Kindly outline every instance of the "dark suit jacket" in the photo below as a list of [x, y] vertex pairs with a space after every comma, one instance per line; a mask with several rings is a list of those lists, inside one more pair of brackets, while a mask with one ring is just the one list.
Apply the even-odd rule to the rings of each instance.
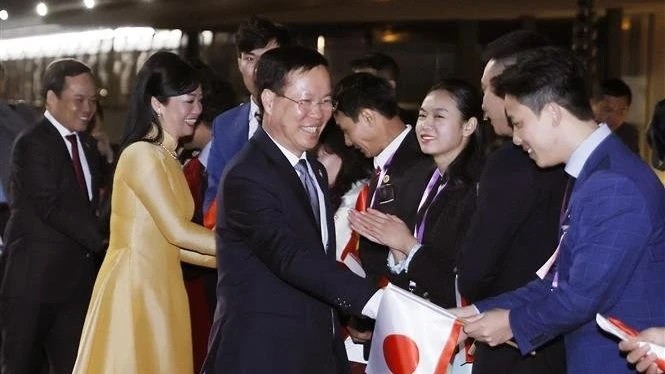
[[447, 185], [436, 197], [429, 209], [423, 235], [422, 245], [411, 260], [408, 271], [390, 277], [391, 282], [405, 289], [409, 289], [410, 282], [415, 282], [415, 288], [411, 291], [445, 308], [456, 307], [455, 286], [455, 279], [457, 255], [468, 228], [470, 219], [475, 207], [477, 183], [473, 182], [465, 182], [458, 179], [450, 181]]
[[92, 180], [93, 201], [89, 201], [87, 194], [82, 191], [77, 183], [69, 153], [64, 140], [53, 125], [44, 118], [37, 126], [22, 134], [14, 145], [11, 179], [12, 196], [11, 215], [6, 231], [7, 245], [3, 257], [5, 271], [0, 290], [3, 296], [25, 298], [42, 302], [61, 302], [71, 299], [78, 292], [89, 293], [94, 283], [98, 260], [94, 255], [104, 253], [103, 239], [96, 214], [99, 157], [94, 142], [84, 134], [79, 134], [90, 169]]
[[538, 279], [519, 289], [476, 304], [481, 312], [491, 308], [510, 309], [510, 323], [514, 337], [522, 353], [526, 354], [556, 336], [564, 333], [568, 373], [593, 373], [602, 368], [603, 373], [634, 373], [616, 347], [616, 341], [602, 333], [595, 323], [595, 313], [616, 317], [639, 331], [650, 326], [665, 326], [665, 195], [663, 186], [647, 165], [625, 146], [616, 135], [611, 134], [598, 145], [586, 161], [578, 177], [570, 199], [568, 219], [569, 227], [562, 241], [557, 259], [558, 287], [552, 289], [553, 271], [543, 280]]
[[[375, 199], [373, 208], [396, 216], [403, 220], [409, 228], [414, 226], [419, 202], [433, 168], [433, 160], [421, 151], [413, 128], [404, 139], [392, 158], [386, 174], [389, 179], [389, 183], [393, 186], [394, 200], [386, 203], [381, 203]], [[359, 247], [361, 262], [369, 280], [375, 284], [383, 277], [390, 277], [387, 265], [388, 248], [361, 237]]]
[[640, 147], [639, 134], [638, 128], [634, 125], [629, 123], [623, 123], [620, 127], [615, 130], [615, 134], [621, 139], [628, 148], [634, 152], [639, 155], [640, 151]]
[[24, 118], [5, 102], [0, 101], [0, 180], [4, 189], [5, 194], [9, 199], [9, 180], [11, 160], [11, 153], [13, 144], [19, 133], [29, 127]]
[[[325, 200], [329, 242], [326, 252], [305, 191], [295, 170], [267, 134], [260, 128], [227, 168], [220, 188], [216, 234], [219, 278], [217, 311], [205, 371], [209, 373], [331, 373], [348, 371], [348, 364], [339, 332], [336, 309], [358, 315], [375, 290], [365, 280], [342, 268], [335, 262], [334, 224], [329, 199]], [[327, 196], [326, 172], [319, 163], [310, 159], [320, 186]]]
[[221, 177], [226, 166], [230, 161], [242, 148], [248, 142], [249, 126], [248, 118], [251, 106], [249, 102], [246, 102], [226, 111], [215, 118], [212, 125], [213, 135], [212, 142], [207, 165], [208, 181], [203, 203], [203, 211], [206, 212], [210, 205], [215, 199], [217, 195]]
[[[535, 272], [543, 265], [555, 250], [558, 240], [558, 231], [562, 200], [567, 180], [561, 167], [540, 170], [523, 150], [511, 144], [506, 144], [490, 155], [480, 178], [476, 211], [473, 215], [467, 235], [458, 257], [458, 279], [460, 291], [463, 297], [472, 302], [513, 290], [536, 278]], [[543, 373], [561, 373], [565, 370], [563, 346], [560, 341], [543, 348], [534, 356], [521, 357], [518, 351], [510, 347], [491, 347], [478, 344], [473, 374], [501, 372], [522, 373], [538, 372]]]

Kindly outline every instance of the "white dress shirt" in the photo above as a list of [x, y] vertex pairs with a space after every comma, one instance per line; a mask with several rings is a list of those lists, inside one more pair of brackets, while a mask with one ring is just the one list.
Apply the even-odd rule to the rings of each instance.
[[64, 142], [67, 147], [71, 159], [72, 156], [72, 145], [65, 137], [69, 135], [75, 134], [77, 137], [78, 151], [81, 164], [85, 180], [88, 193], [88, 199], [92, 201], [92, 192], [91, 175], [88, 162], [85, 153], [83, 149], [82, 143], [78, 133], [71, 131], [58, 122], [48, 110], [44, 112], [44, 117], [50, 121], [50, 122], [56, 129], [62, 137]]

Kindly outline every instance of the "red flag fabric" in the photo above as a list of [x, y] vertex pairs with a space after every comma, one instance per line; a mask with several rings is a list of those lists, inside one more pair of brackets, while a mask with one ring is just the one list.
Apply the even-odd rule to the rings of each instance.
[[376, 322], [367, 370], [367, 374], [382, 374], [386, 373], [401, 374], [445, 374], [455, 351], [457, 340], [461, 331], [462, 325], [455, 317], [444, 309], [428, 301], [391, 284], [385, 288]]
[[[342, 248], [338, 247], [337, 260], [345, 265], [345, 266], [356, 274], [364, 278], [366, 274], [361, 264], [359, 253], [359, 234], [351, 230], [348, 224], [342, 227], [336, 226], [337, 240], [348, 237], [349, 238], [346, 245]], [[359, 211], [364, 211], [369, 192], [369, 187], [365, 184], [361, 189], [356, 199], [355, 205], [355, 209]], [[341, 213], [343, 215], [348, 214], [346, 211]], [[342, 218], [346, 223], [346, 216]]]

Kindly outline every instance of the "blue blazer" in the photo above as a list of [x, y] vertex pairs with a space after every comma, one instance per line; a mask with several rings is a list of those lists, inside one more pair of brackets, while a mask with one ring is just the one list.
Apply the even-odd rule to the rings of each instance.
[[215, 118], [212, 125], [213, 137], [206, 170], [208, 174], [207, 186], [204, 197], [203, 210], [205, 212], [216, 197], [221, 177], [226, 166], [236, 153], [238, 153], [247, 142], [249, 137], [249, 120], [248, 120], [251, 104], [246, 102], [224, 112]]
[[613, 338], [604, 334], [595, 324], [595, 313], [616, 317], [638, 330], [653, 326], [665, 326], [665, 193], [662, 185], [647, 165], [628, 149], [615, 134], [611, 134], [594, 150], [583, 166], [572, 193], [569, 205], [569, 227], [561, 243], [556, 265], [559, 275], [558, 288], [552, 288], [553, 271], [543, 280], [536, 280], [519, 289], [475, 304], [481, 312], [493, 308], [510, 309], [510, 323], [515, 339], [524, 355], [560, 334], [564, 334], [568, 373], [634, 373], [621, 355]]
[[329, 203], [325, 170], [316, 160], [309, 159], [324, 193], [328, 234], [327, 252], [322, 244], [321, 233], [310, 206], [306, 192], [295, 170], [276, 145], [261, 128], [227, 167], [220, 189], [216, 232], [218, 264], [217, 311], [211, 334], [210, 348], [204, 369], [206, 373], [348, 373], [349, 369], [337, 319], [337, 310], [358, 315], [375, 291], [368, 282], [339, 266], [335, 260], [334, 226], [332, 209]]

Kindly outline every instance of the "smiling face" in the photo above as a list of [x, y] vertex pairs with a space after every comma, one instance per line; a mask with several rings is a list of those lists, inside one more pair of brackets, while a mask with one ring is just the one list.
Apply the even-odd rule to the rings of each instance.
[[477, 121], [473, 118], [466, 121], [463, 119], [456, 102], [447, 90], [436, 90], [429, 93], [423, 101], [420, 109], [416, 126], [416, 132], [421, 149], [423, 153], [431, 155], [436, 158], [439, 156], [444, 156], [448, 154], [456, 156], [465, 146], [469, 142], [469, 137], [475, 129]]
[[[330, 76], [326, 67], [320, 65], [306, 71], [301, 70], [291, 71], [286, 77], [282, 92], [277, 93], [267, 89], [263, 91], [261, 97], [266, 115], [263, 124], [265, 131], [277, 142], [298, 157], [304, 152], [313, 148], [317, 145], [319, 137], [332, 114], [332, 106], [321, 105], [322, 103], [331, 100], [331, 83]], [[293, 101], [307, 100], [313, 103], [308, 110], [304, 110], [297, 103]]]
[[161, 103], [153, 97], [151, 100], [153, 108], [159, 115], [161, 125], [164, 130], [177, 139], [192, 135], [199, 116], [202, 110], [202, 91], [200, 86], [193, 91], [187, 94], [168, 98], [167, 103]]
[[518, 146], [521, 146], [528, 155], [539, 167], [547, 167], [556, 165], [565, 161], [567, 159], [560, 155], [560, 143], [557, 139], [557, 128], [553, 112], [552, 104], [547, 104], [541, 111], [540, 115], [535, 114], [530, 108], [522, 104], [514, 97], [507, 95], [505, 99], [505, 104], [506, 112], [513, 126], [513, 143]]
[[365, 157], [369, 158], [376, 157], [384, 149], [379, 132], [379, 127], [375, 122], [374, 118], [377, 114], [368, 109], [362, 109], [358, 116], [357, 122], [350, 117], [339, 111], [335, 112], [335, 121], [343, 132], [344, 136], [345, 144], [350, 147], [352, 146], [360, 151]]
[[48, 110], [59, 123], [69, 130], [77, 132], [85, 131], [97, 108], [96, 91], [96, 86], [91, 75], [87, 73], [83, 73], [75, 76], [65, 77], [63, 90], [61, 92], [59, 97], [52, 91], [48, 91], [46, 97], [47, 104], [46, 105]]
[[491, 80], [502, 72], [504, 68], [501, 64], [497, 64], [496, 60], [490, 60], [485, 67], [481, 80], [481, 84], [483, 92], [482, 108], [485, 116], [485, 119], [490, 122], [496, 134], [500, 136], [511, 136], [512, 130], [506, 118], [505, 111], [505, 106], [504, 99], [495, 94], [491, 85]]

